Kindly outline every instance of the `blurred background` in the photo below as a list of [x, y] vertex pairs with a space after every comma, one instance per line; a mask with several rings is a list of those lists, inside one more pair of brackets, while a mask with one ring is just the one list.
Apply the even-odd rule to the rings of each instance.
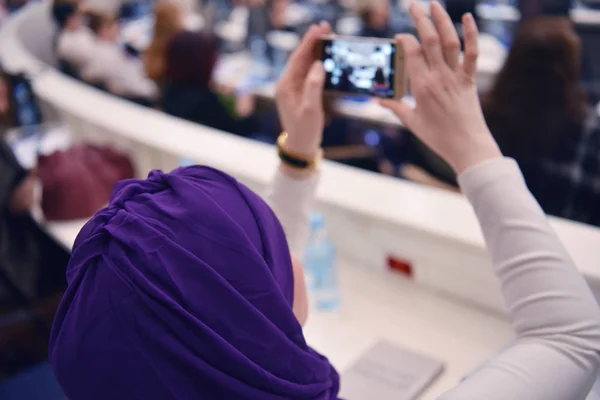
[[[211, 140], [167, 143], [178, 134], [167, 129], [180, 127], [183, 133], [202, 127], [206, 132], [252, 140], [249, 150], [275, 144], [281, 129], [274, 102], [274, 85], [305, 31], [315, 22], [328, 21], [337, 35], [390, 38], [399, 33], [415, 33], [415, 27], [407, 12], [408, 0], [56, 0], [50, 1], [4, 0], [0, 2], [0, 133], [2, 137], [0, 180], [0, 399], [62, 399], [62, 394], [46, 362], [52, 315], [65, 287], [64, 270], [75, 234], [87, 219], [107, 203], [114, 183], [122, 179], [145, 176], [151, 168], [170, 168], [200, 162], [186, 147], [199, 145], [209, 152]], [[442, 2], [461, 33], [461, 15], [472, 12], [481, 31], [477, 79], [484, 115], [503, 152], [519, 161], [529, 188], [548, 214], [590, 227], [600, 226], [600, 132], [597, 124], [600, 95], [600, 0], [447, 0]], [[432, 203], [443, 202], [447, 193], [459, 192], [453, 171], [413, 136], [396, 117], [367, 97], [326, 97], [326, 124], [322, 146], [326, 159], [377, 175], [359, 175], [378, 182], [379, 175], [398, 181], [411, 181], [436, 190], [431, 192]], [[233, 168], [241, 168], [253, 152], [235, 151], [222, 155]], [[127, 144], [108, 134], [109, 129], [127, 132]], [[147, 133], [150, 125], [165, 128], [162, 138]], [[169, 157], [154, 149], [166, 144], [183, 151], [168, 150]], [[172, 125], [163, 116], [171, 116], [190, 124]]]

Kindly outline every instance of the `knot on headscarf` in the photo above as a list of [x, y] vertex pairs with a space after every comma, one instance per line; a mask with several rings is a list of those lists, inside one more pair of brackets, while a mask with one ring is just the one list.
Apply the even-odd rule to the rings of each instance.
[[328, 361], [307, 346], [300, 326], [293, 313], [293, 278], [290, 254], [282, 228], [268, 205], [249, 189], [224, 173], [207, 167], [188, 167], [166, 174], [154, 170], [146, 180], [127, 180], [116, 185], [108, 207], [100, 212], [83, 228], [76, 241], [67, 273], [68, 287], [55, 318], [50, 343], [50, 358], [59, 381], [70, 400], [119, 399], [335, 399], [339, 388], [338, 375]]

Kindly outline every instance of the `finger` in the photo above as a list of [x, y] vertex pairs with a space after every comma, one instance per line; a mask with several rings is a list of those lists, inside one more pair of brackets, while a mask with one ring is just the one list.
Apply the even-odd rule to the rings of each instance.
[[472, 14], [468, 13], [463, 16], [462, 20], [464, 36], [464, 47], [463, 70], [469, 77], [475, 77], [477, 68], [478, 48], [478, 30]]
[[415, 37], [409, 34], [401, 34], [396, 36], [396, 40], [400, 48], [402, 49], [409, 78], [413, 80], [418, 80], [419, 76], [428, 70], [428, 67], [421, 46]]
[[313, 62], [308, 74], [304, 83], [303, 98], [303, 106], [305, 107], [323, 109], [323, 88], [325, 77], [325, 72], [321, 61], [318, 60]]
[[440, 36], [445, 60], [449, 67], [453, 69], [457, 68], [459, 64], [460, 50], [460, 41], [454, 25], [449, 16], [442, 6], [437, 1], [433, 1], [430, 8], [432, 17]]
[[378, 101], [381, 106], [390, 110], [396, 114], [401, 121], [409, 130], [414, 131], [413, 125], [415, 112], [413, 106], [408, 103], [404, 101], [393, 100], [389, 99], [380, 99]]
[[440, 38], [436, 29], [423, 8], [423, 7], [415, 2], [412, 2], [410, 8], [411, 14], [416, 24], [417, 30], [427, 62], [431, 66], [438, 66], [444, 63], [443, 55], [440, 42]]
[[318, 42], [322, 36], [327, 34], [332, 30], [329, 24], [325, 22], [310, 27], [297, 49], [293, 53], [290, 58], [288, 64], [288, 69], [286, 73], [289, 78], [295, 80], [297, 76], [305, 76], [310, 68], [315, 59], [316, 54], [315, 49]]

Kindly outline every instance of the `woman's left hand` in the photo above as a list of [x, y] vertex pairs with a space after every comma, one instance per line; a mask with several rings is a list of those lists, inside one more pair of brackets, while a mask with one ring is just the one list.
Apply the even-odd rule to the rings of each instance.
[[310, 27], [299, 46], [291, 56], [285, 71], [277, 84], [276, 93], [277, 107], [283, 129], [289, 134], [286, 145], [286, 150], [294, 154], [309, 158], [315, 157], [320, 148], [324, 126], [324, 116], [322, 94], [325, 75], [321, 60], [315, 60], [315, 49], [322, 36], [329, 33], [331, 29], [328, 23], [322, 23]]

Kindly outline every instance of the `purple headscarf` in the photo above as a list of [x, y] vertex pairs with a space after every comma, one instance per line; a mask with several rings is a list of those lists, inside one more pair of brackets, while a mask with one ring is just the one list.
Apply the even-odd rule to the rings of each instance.
[[307, 346], [300, 326], [293, 313], [293, 275], [289, 251], [282, 227], [268, 205], [253, 192], [224, 173], [205, 167], [188, 167], [168, 174], [152, 171], [147, 180], [128, 180], [117, 184], [108, 207], [100, 212], [83, 228], [76, 241], [67, 273], [68, 287], [54, 321], [50, 344], [50, 359], [59, 382], [70, 400], [143, 399], [178, 399], [182, 400], [215, 399], [231, 400], [246, 399], [337, 399], [340, 378], [328, 361]]

